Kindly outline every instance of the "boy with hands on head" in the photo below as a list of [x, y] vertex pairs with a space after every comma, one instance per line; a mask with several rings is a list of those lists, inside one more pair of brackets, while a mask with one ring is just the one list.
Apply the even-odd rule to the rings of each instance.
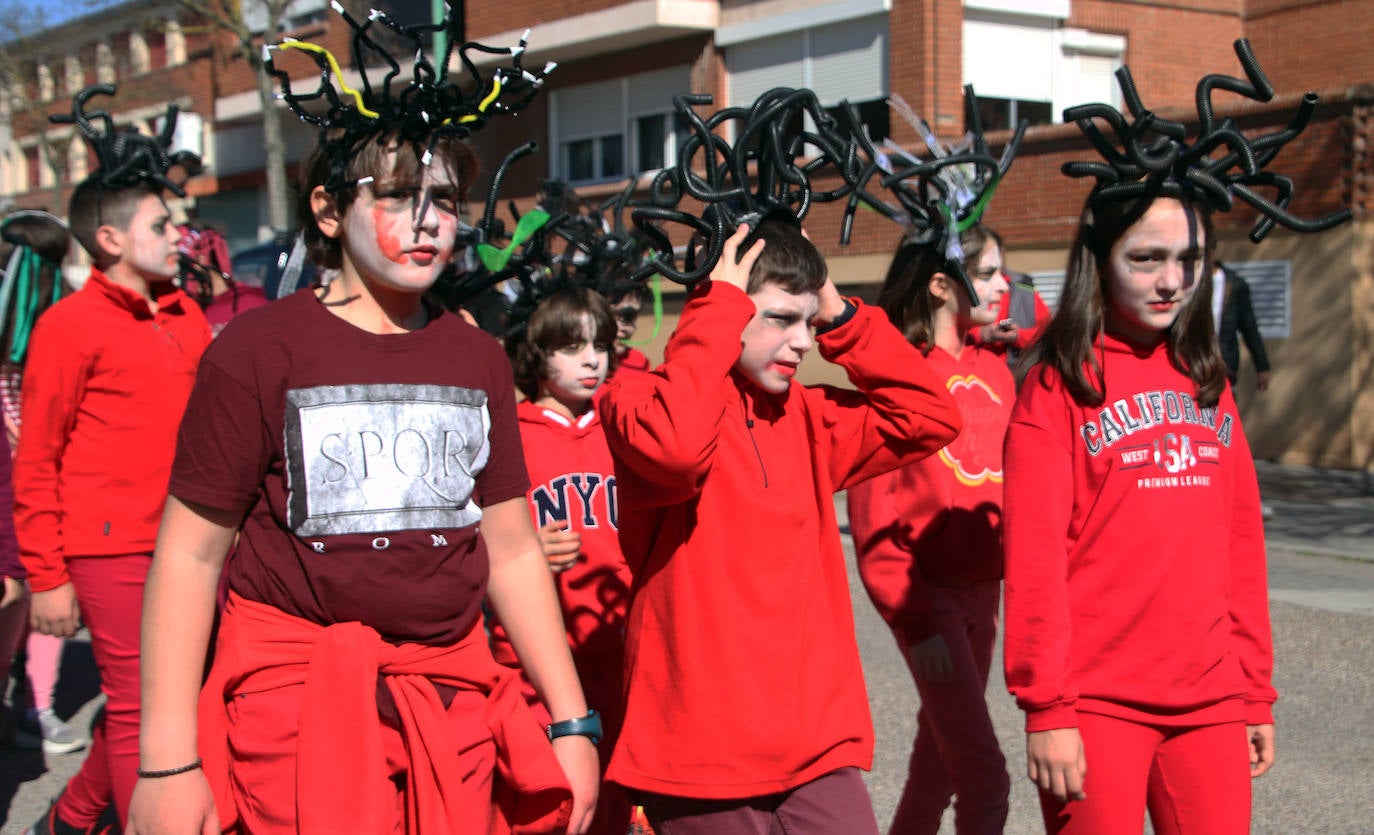
[[[782, 824], [799, 833], [876, 832], [876, 823], [858, 769], [870, 767], [873, 739], [853, 629], [845, 567], [831, 498], [834, 491], [935, 451], [953, 438], [961, 424], [954, 403], [921, 357], [877, 311], [842, 297], [828, 278], [824, 261], [793, 220], [764, 219], [755, 231], [742, 224], [727, 241], [710, 278], [693, 289], [661, 366], [649, 373], [619, 376], [609, 384], [600, 406], [619, 482], [621, 542], [634, 579], [627, 632], [625, 720], [607, 777], [637, 794], [657, 832], [729, 834]], [[827, 359], [844, 367], [858, 391], [802, 386], [793, 379], [804, 355], [817, 343]], [[745, 634], [769, 636], [766, 650], [738, 638]]]

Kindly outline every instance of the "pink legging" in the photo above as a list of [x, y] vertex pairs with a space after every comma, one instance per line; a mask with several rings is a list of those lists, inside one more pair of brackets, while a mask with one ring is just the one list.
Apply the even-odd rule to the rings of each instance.
[[92, 647], [106, 701], [103, 721], [93, 731], [91, 748], [79, 772], [72, 777], [58, 803], [58, 816], [76, 827], [89, 827], [112, 801], [122, 824], [126, 821], [129, 801], [135, 784], [139, 755], [139, 646], [143, 589], [151, 558], [150, 554], [109, 557], [71, 557], [67, 562], [84, 624], [90, 630]]
[[65, 643], [65, 639], [30, 631], [26, 643], [26, 653], [27, 657], [25, 673], [31, 692], [33, 706], [35, 710], [41, 711], [52, 707], [58, 675]]
[[1157, 835], [1247, 835], [1250, 825], [1251, 795], [1246, 727], [1240, 722], [1194, 727], [1175, 727], [1150, 725], [1088, 713], [1079, 713], [1079, 730], [1083, 740], [1087, 770], [1084, 784], [1085, 800], [1062, 804], [1042, 791], [1040, 798], [1047, 834], [1058, 835], [1140, 835], [1146, 808]]

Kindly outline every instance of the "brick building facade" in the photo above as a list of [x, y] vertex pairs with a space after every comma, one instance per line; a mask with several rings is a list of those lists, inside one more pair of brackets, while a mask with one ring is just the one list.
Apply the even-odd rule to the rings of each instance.
[[[512, 43], [530, 27], [530, 62], [559, 61], [545, 92], [517, 118], [500, 121], [474, 142], [489, 173], [506, 149], [533, 137], [542, 147], [506, 178], [507, 196], [528, 205], [540, 177], [563, 176], [592, 199], [618, 191], [629, 174], [673, 163], [681, 128], [672, 117], [672, 93], [707, 92], [721, 105], [742, 103], [772, 84], [813, 87], [827, 106], [849, 97], [876, 130], [907, 146], [918, 142], [915, 133], [881, 103], [897, 94], [947, 139], [963, 132], [962, 84], [975, 83], [989, 125], [1027, 116], [1034, 124], [986, 219], [1008, 239], [1010, 267], [1032, 273], [1051, 299], [1088, 183], [1060, 176], [1063, 161], [1092, 158], [1076, 127], [1056, 123], [1064, 107], [1089, 101], [1120, 102], [1111, 71], [1129, 63], [1146, 105], [1168, 118], [1195, 123], [1194, 85], [1203, 72], [1240, 73], [1231, 42], [1247, 36], [1279, 95], [1265, 106], [1218, 93], [1218, 114], [1235, 117], [1245, 130], [1274, 130], [1289, 119], [1302, 92], [1316, 89], [1323, 101], [1307, 131], [1281, 153], [1277, 165], [1299, 184], [1293, 210], [1308, 217], [1350, 205], [1357, 221], [1323, 236], [1299, 236], [1277, 230], [1258, 248], [1244, 238], [1255, 216], [1243, 206], [1219, 222], [1220, 252], [1229, 262], [1255, 267], [1276, 375], [1270, 391], [1257, 395], [1248, 368], [1237, 389], [1256, 455], [1290, 462], [1374, 468], [1374, 222], [1369, 215], [1374, 94], [1374, 3], [1353, 0], [803, 0], [470, 0], [465, 9], [467, 35], [488, 43]], [[250, 69], [228, 38], [203, 30], [173, 3], [152, 8], [130, 2], [56, 28], [49, 43], [77, 44], [90, 61], [69, 73], [66, 48], [45, 58], [56, 111], [66, 108], [62, 79], [112, 72], [119, 79], [119, 112], [146, 119], [171, 98], [192, 113], [212, 175], [193, 182], [191, 199], [200, 215], [227, 225], [237, 246], [259, 237], [266, 216], [261, 165], [261, 117]], [[873, 292], [900, 232], [874, 214], [861, 215], [849, 248], [838, 248], [839, 209], [820, 205], [807, 222], [839, 281], [861, 293]], [[52, 205], [53, 182], [32, 175], [33, 125], [24, 113], [12, 113], [9, 136], [0, 136], [0, 195], [17, 205]], [[321, 43], [346, 60], [346, 26], [318, 0], [296, 0], [291, 35]], [[288, 118], [289, 157], [295, 159], [314, 137]], [[1011, 135], [1007, 130], [988, 135], [995, 148]], [[148, 61], [136, 60], [140, 27]], [[384, 4], [405, 15], [417, 3]], [[669, 326], [649, 352], [660, 350]]]

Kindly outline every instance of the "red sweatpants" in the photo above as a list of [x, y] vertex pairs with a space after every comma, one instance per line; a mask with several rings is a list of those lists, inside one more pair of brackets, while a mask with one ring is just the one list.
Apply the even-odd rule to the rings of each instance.
[[1251, 794], [1246, 726], [1240, 722], [1194, 727], [1174, 727], [1149, 725], [1088, 713], [1079, 713], [1079, 730], [1084, 743], [1087, 772], [1084, 785], [1086, 799], [1062, 804], [1042, 791], [1040, 798], [1047, 833], [1057, 835], [1141, 835], [1146, 808], [1157, 835], [1247, 835], [1250, 824]]
[[74, 587], [83, 622], [90, 632], [92, 648], [106, 699], [103, 722], [93, 730], [91, 746], [79, 772], [72, 777], [59, 801], [58, 814], [62, 820], [79, 827], [90, 826], [112, 801], [122, 826], [126, 821], [139, 761], [140, 684], [139, 679], [139, 651], [143, 590], [152, 555], [143, 554], [111, 557], [69, 557], [66, 564]]
[[[243, 832], [293, 835], [297, 833], [296, 749], [299, 716], [310, 707], [301, 703], [305, 685], [295, 685], [238, 694], [227, 703], [231, 787]], [[445, 787], [449, 807], [464, 810], [466, 817], [456, 832], [488, 833], [493, 812], [493, 774], [497, 760], [492, 736], [484, 720], [488, 702], [484, 695], [475, 691], [458, 691], [449, 706], [448, 714], [463, 777], [461, 785]], [[390, 787], [395, 797], [394, 834], [407, 832], [405, 797], [409, 759], [401, 733], [390, 727], [383, 727], [382, 741], [388, 767]], [[320, 803], [332, 803], [330, 796], [310, 799]]]
[[1007, 818], [1010, 782], [985, 697], [996, 632], [1000, 582], [995, 580], [963, 588], [930, 588], [932, 609], [953, 664], [953, 680], [943, 683], [915, 680], [922, 704], [918, 714], [918, 731], [910, 759], [908, 778], [889, 831], [890, 835], [937, 835], [944, 811], [954, 796], [955, 828], [958, 835], [1001, 835]]

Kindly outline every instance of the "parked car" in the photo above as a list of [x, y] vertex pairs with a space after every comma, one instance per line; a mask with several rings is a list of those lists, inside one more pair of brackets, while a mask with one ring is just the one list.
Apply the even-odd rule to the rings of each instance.
[[262, 288], [266, 296], [273, 300], [288, 295], [298, 289], [317, 282], [320, 272], [318, 266], [305, 257], [303, 244], [296, 246], [300, 236], [280, 238], [239, 251], [231, 257], [232, 273], [235, 281]]

